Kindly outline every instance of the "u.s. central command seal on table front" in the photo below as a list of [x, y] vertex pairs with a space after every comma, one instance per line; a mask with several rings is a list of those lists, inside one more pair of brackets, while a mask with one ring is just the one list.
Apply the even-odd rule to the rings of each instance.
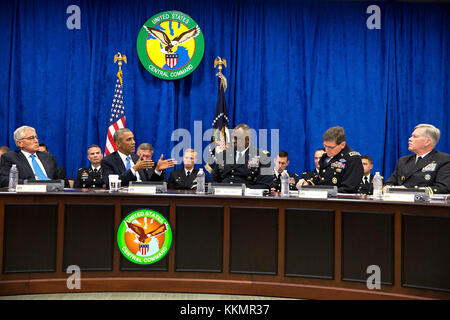
[[144, 265], [155, 263], [160, 260], [169, 252], [172, 241], [172, 232], [169, 223], [164, 216], [154, 210], [146, 209], [140, 209], [129, 214], [120, 224], [117, 233], [117, 241], [119, 249], [123, 256], [133, 263]]
[[183, 13], [176, 11], [166, 11], [155, 15], [148, 19], [140, 29], [137, 40], [137, 51], [140, 60], [145, 69], [155, 76], [167, 80], [174, 80], [182, 78], [193, 72], [201, 62], [204, 52], [204, 38], [201, 30], [197, 23], [189, 16]]

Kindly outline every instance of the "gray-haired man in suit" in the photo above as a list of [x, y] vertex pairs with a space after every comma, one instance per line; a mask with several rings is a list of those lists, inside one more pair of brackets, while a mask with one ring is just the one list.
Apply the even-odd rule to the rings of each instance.
[[33, 127], [27, 126], [22, 126], [15, 130], [14, 135], [16, 146], [20, 149], [7, 152], [1, 157], [0, 166], [0, 187], [8, 187], [9, 179], [9, 172], [12, 165], [15, 163], [19, 173], [19, 181], [20, 185], [25, 180], [51, 180], [58, 179], [57, 163], [53, 155], [49, 153], [39, 151], [39, 143], [36, 131]]

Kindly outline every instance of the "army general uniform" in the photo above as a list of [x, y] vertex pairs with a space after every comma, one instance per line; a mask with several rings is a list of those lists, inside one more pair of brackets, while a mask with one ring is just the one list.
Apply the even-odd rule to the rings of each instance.
[[213, 167], [211, 182], [237, 184], [245, 184], [247, 188], [260, 189], [270, 189], [273, 183], [272, 179], [273, 175], [273, 171], [271, 165], [270, 153], [262, 150], [250, 145], [243, 155], [239, 154], [239, 159], [236, 159], [237, 153], [233, 148], [229, 148], [222, 152], [216, 154], [216, 160]]
[[93, 169], [91, 166], [87, 168], [81, 168], [78, 170], [74, 186], [74, 188], [105, 188], [106, 186], [103, 179], [102, 172], [102, 166], [98, 169]]
[[312, 179], [318, 176], [319, 172], [317, 169], [312, 170], [314, 171], [304, 172], [302, 174], [301, 179], [306, 180], [304, 181]]
[[416, 154], [402, 157], [399, 159], [395, 170], [391, 176], [386, 182], [386, 185], [399, 186], [404, 186], [408, 188], [424, 188], [428, 189], [430, 194], [436, 193], [443, 194], [450, 193], [450, 154], [445, 153], [433, 150], [424, 157], [420, 159], [416, 162]]
[[324, 153], [319, 161], [320, 168], [319, 169], [319, 174], [314, 178], [307, 180], [310, 185], [322, 185], [337, 186], [339, 193], [357, 193], [359, 188], [360, 183], [362, 180], [364, 170], [362, 164], [360, 155], [358, 152], [354, 151], [347, 145], [339, 153], [327, 161], [327, 153]]
[[[296, 184], [297, 184], [299, 180], [299, 176], [297, 174], [287, 171], [287, 172], [289, 176], [289, 190], [297, 190]], [[273, 177], [273, 183], [272, 187], [278, 192], [281, 192], [281, 174], [280, 174], [276, 171], [275, 170]]]

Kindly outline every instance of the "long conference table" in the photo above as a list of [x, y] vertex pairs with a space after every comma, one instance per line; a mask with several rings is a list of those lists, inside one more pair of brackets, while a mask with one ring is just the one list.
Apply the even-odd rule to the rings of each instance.
[[[10, 193], [0, 188], [0, 295], [79, 292], [171, 292], [237, 294], [313, 299], [450, 299], [450, 203], [445, 201], [424, 203], [389, 202], [343, 197], [324, 199], [302, 199], [295, 197], [270, 196], [266, 197], [199, 195], [189, 192], [169, 191], [165, 194], [110, 193], [105, 190], [67, 189], [63, 192], [45, 193]], [[119, 223], [131, 212], [145, 208], [160, 212], [169, 221], [173, 234], [173, 241], [169, 253], [155, 264], [139, 265], [128, 261], [119, 250], [116, 238]], [[67, 268], [73, 265], [80, 267], [81, 288], [69, 288]], [[380, 281], [378, 287], [368, 285], [374, 278]]]

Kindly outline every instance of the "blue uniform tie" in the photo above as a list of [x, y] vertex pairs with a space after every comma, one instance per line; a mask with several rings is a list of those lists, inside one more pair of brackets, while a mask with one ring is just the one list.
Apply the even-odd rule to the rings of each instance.
[[126, 159], [126, 170], [127, 170], [131, 169], [131, 165], [129, 156], [127, 156]]
[[34, 172], [38, 179], [39, 180], [50, 180], [44, 173], [41, 168], [37, 162], [35, 158], [36, 157], [34, 154], [30, 155], [30, 156], [32, 160], [32, 165]]

